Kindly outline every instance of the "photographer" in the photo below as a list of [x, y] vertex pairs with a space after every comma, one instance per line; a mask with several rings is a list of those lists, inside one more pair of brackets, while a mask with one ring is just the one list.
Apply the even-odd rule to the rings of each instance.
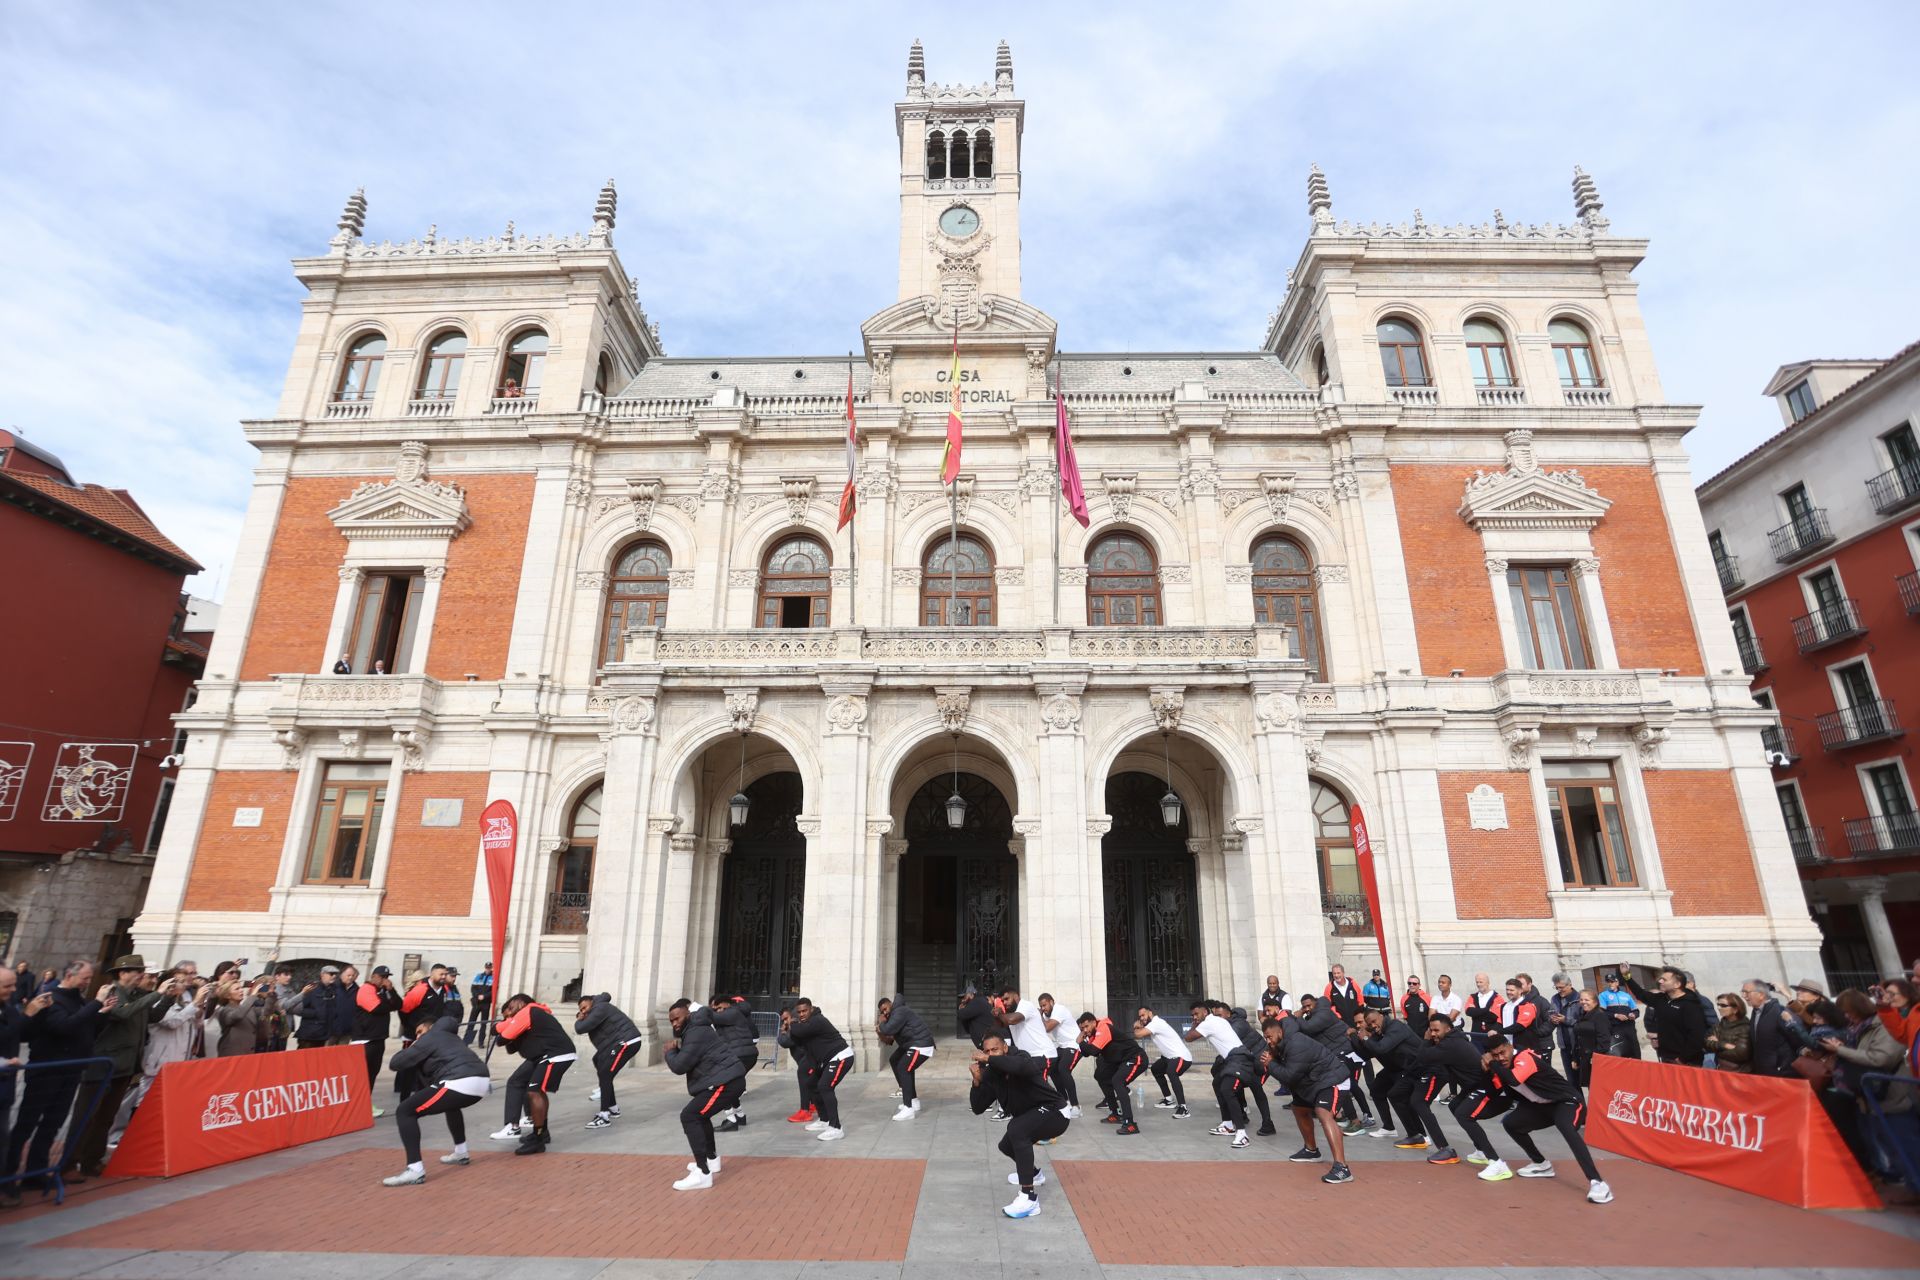
[[272, 988], [272, 977], [263, 977], [250, 986], [242, 982], [234, 970], [215, 986], [210, 1004], [211, 1017], [217, 1029], [217, 1039], [208, 1056], [229, 1057], [254, 1052], [260, 1020]]
[[1616, 967], [1622, 984], [1647, 1008], [1648, 1031], [1654, 1042], [1659, 1061], [1694, 1066], [1703, 1066], [1707, 1029], [1705, 1011], [1697, 996], [1687, 989], [1685, 972], [1673, 966], [1663, 966], [1656, 977], [1658, 991], [1651, 992], [1639, 986], [1631, 976], [1630, 965], [1623, 963]]
[[[107, 1138], [120, 1105], [138, 1078], [150, 1021], [156, 1021], [173, 993], [144, 989], [145, 963], [141, 956], [133, 954], [120, 957], [113, 965], [112, 1003], [105, 1004], [90, 1055], [110, 1060], [107, 1066], [90, 1066], [82, 1075], [83, 1084], [75, 1100], [62, 1169], [78, 1171], [67, 1180], [76, 1182], [100, 1175], [107, 1155]], [[105, 1078], [105, 1091], [96, 1099], [86, 1085]]]
[[[92, 961], [78, 960], [68, 964], [54, 989], [25, 1004], [30, 1063], [52, 1063], [90, 1056], [103, 1013], [111, 1011], [117, 1001], [112, 984], [102, 985], [90, 1000], [86, 994], [95, 974]], [[23, 1151], [30, 1170], [49, 1167], [53, 1141], [66, 1119], [80, 1086], [81, 1068], [54, 1068], [30, 1074], [24, 1082], [18, 1116], [9, 1138], [6, 1169], [11, 1173], [20, 1170]], [[13, 1184], [13, 1188], [40, 1189], [44, 1184], [38, 1179]]]
[[[341, 1009], [343, 994], [339, 981], [339, 967], [328, 963], [321, 969], [319, 982], [306, 984], [290, 1004], [282, 1004], [282, 1012], [299, 1015], [294, 1037], [301, 1050], [325, 1047], [335, 1032], [335, 1028], [346, 1023], [350, 1015]], [[216, 975], [216, 983], [221, 981], [228, 975]]]
[[206, 984], [197, 976], [197, 966], [191, 961], [178, 964], [157, 989], [161, 999], [156, 1008], [158, 1018], [149, 1028], [141, 1065], [141, 1078], [128, 1095], [115, 1122], [110, 1141], [115, 1143], [130, 1122], [133, 1113], [151, 1088], [162, 1067], [170, 1063], [190, 1060], [195, 1054], [202, 1036], [204, 1014], [197, 997]]

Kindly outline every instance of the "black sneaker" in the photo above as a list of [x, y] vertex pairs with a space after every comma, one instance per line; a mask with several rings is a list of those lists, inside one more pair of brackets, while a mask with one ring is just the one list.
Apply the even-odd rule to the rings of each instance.
[[1323, 1159], [1322, 1153], [1316, 1147], [1304, 1147], [1289, 1157], [1290, 1162], [1303, 1163], [1317, 1163]]
[[716, 1130], [720, 1132], [732, 1132], [737, 1131], [740, 1126], [730, 1117], [721, 1122], [716, 1126]]
[[1343, 1163], [1335, 1163], [1329, 1171], [1323, 1175], [1321, 1181], [1327, 1184], [1339, 1184], [1353, 1181], [1353, 1174], [1347, 1165]]
[[1175, 1102], [1170, 1096], [1162, 1099], [1155, 1104], [1156, 1108], [1161, 1109], [1173, 1109], [1177, 1106]]
[[1258, 1136], [1272, 1136], [1276, 1134], [1277, 1130], [1274, 1124], [1270, 1122], [1265, 1122], [1261, 1126], [1257, 1131]]
[[536, 1132], [525, 1137], [515, 1149], [514, 1154], [518, 1155], [543, 1153], [546, 1149], [548, 1143]]
[[1114, 1131], [1117, 1136], [1126, 1136], [1139, 1134], [1140, 1130], [1137, 1124], [1133, 1123], [1123, 1123]]

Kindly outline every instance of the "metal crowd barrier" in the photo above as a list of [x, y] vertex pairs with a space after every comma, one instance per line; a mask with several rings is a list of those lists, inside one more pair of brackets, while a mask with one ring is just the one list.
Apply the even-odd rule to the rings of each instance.
[[[0, 1072], [14, 1075], [20, 1082], [17, 1101], [24, 1100], [24, 1078], [34, 1071], [77, 1070], [84, 1076], [85, 1069], [97, 1064], [105, 1068], [107, 1073], [91, 1084], [93, 1090], [85, 1108], [78, 1116], [73, 1116], [71, 1099], [64, 1108], [69, 1118], [65, 1140], [57, 1144], [59, 1153], [50, 1167], [0, 1174], [0, 1186], [38, 1178], [51, 1178], [56, 1206], [64, 1201], [65, 1181], [61, 1168], [68, 1150], [85, 1131], [111, 1081], [112, 1059], [104, 1057], [88, 1057], [75, 1059], [62, 1059], [45, 1062], [31, 1061], [21, 1066], [0, 1066]], [[81, 1079], [78, 1089], [86, 1089], [90, 1082]], [[0, 1114], [0, 1125], [4, 1125], [5, 1116]]]
[[779, 1065], [782, 1051], [776, 1040], [779, 1032], [780, 1015], [776, 1012], [756, 1012], [750, 1014], [762, 1054], [758, 1065], [764, 1068], [775, 1068]]

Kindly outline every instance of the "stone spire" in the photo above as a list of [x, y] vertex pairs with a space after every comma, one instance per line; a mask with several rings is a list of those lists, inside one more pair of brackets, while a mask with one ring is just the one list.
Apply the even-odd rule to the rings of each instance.
[[924, 96], [925, 84], [925, 67], [923, 47], [919, 40], [915, 39], [910, 47], [907, 75], [907, 91], [909, 97]]
[[997, 46], [996, 59], [995, 90], [1011, 93], [1013, 89], [1013, 69], [1010, 48], [1006, 40], [1001, 40]]
[[1603, 213], [1603, 203], [1599, 197], [1593, 179], [1579, 166], [1575, 166], [1572, 187], [1576, 214], [1580, 223], [1594, 232], [1605, 232], [1609, 227], [1609, 221]]
[[345, 205], [337, 225], [337, 231], [330, 243], [334, 246], [342, 249], [361, 238], [363, 233], [367, 204], [363, 188], [357, 188]]
[[1311, 167], [1307, 185], [1307, 191], [1309, 212], [1316, 230], [1332, 227], [1331, 200], [1328, 184], [1320, 168], [1316, 164]]
[[599, 193], [594, 212], [592, 238], [593, 242], [599, 244], [609, 244], [616, 218], [617, 200], [614, 179], [609, 178]]

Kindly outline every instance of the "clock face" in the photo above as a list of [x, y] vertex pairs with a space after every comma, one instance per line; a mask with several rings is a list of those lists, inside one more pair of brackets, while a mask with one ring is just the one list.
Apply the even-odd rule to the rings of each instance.
[[975, 233], [981, 226], [980, 218], [976, 211], [964, 205], [953, 205], [944, 210], [939, 219], [938, 225], [943, 232], [956, 239], [964, 239]]

